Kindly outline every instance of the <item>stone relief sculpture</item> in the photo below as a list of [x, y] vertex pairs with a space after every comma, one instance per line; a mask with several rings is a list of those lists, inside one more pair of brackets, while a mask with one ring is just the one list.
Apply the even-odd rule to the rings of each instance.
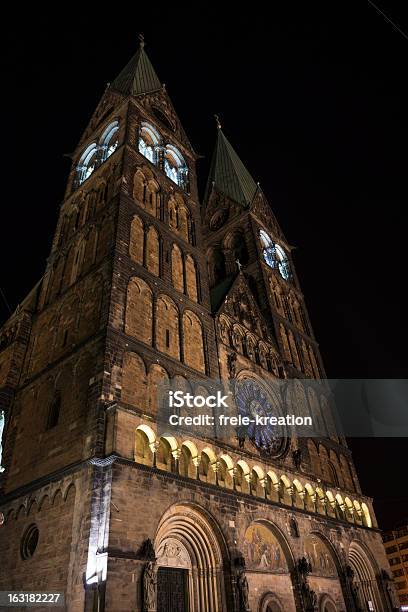
[[236, 577], [237, 598], [238, 610], [240, 612], [250, 612], [249, 603], [249, 587], [247, 578], [245, 572], [245, 561], [243, 557], [238, 557], [235, 561], [237, 575], [236, 573]]
[[155, 612], [156, 608], [157, 582], [157, 569], [155, 561], [148, 561], [145, 566], [143, 577], [143, 608], [144, 612]]
[[311, 563], [304, 557], [298, 559], [297, 570], [299, 578], [301, 595], [303, 603], [304, 609], [307, 612], [314, 612], [316, 608], [317, 602], [317, 596], [315, 592], [311, 589], [308, 583], [308, 575], [311, 573], [312, 569]]

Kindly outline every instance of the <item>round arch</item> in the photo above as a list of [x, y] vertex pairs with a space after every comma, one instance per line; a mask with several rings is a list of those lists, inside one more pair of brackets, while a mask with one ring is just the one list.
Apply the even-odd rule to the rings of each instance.
[[295, 558], [290, 547], [285, 535], [283, 533], [275, 524], [267, 519], [255, 519], [250, 525], [258, 524], [263, 526], [269, 529], [278, 542], [282, 549], [288, 569], [289, 574], [294, 568], [295, 566]]
[[[286, 593], [293, 593], [293, 599], [291, 609], [298, 609], [300, 603], [298, 599], [299, 594], [294, 587], [293, 579], [296, 562], [286, 535], [276, 524], [267, 519], [257, 518], [249, 523], [245, 531], [242, 546], [248, 572], [249, 591], [256, 597], [257, 603], [250, 609], [259, 612], [277, 612], [284, 609], [280, 606], [280, 602], [276, 595]], [[257, 576], [260, 572], [263, 577], [261, 582]], [[278, 590], [274, 589], [275, 577], [277, 581], [275, 586], [279, 586]], [[265, 590], [258, 587], [262, 584]]]
[[319, 612], [337, 612], [337, 608], [333, 600], [329, 595], [325, 594], [323, 594], [320, 599], [319, 606]]
[[363, 543], [354, 540], [350, 545], [348, 553], [349, 563], [354, 573], [353, 582], [353, 589], [354, 597], [358, 605], [363, 609], [370, 609], [370, 601], [375, 609], [381, 610], [382, 606], [381, 597], [378, 588], [376, 577], [379, 572], [378, 566], [371, 553]]
[[320, 539], [329, 551], [338, 574], [339, 576], [342, 569], [342, 564], [339, 556], [336, 550], [333, 545], [330, 541], [324, 534], [316, 530], [312, 530], [310, 534]]
[[210, 513], [197, 505], [186, 502], [180, 502], [169, 507], [161, 518], [156, 534], [154, 547], [157, 555], [158, 577], [160, 582], [160, 567], [169, 565], [169, 556], [164, 554], [166, 544], [179, 545], [178, 566], [186, 571], [188, 576], [187, 585], [190, 612], [205, 612], [226, 609], [230, 609], [230, 594], [227, 585], [230, 562], [229, 555], [225, 540], [220, 528]]
[[283, 612], [284, 608], [276, 594], [267, 591], [261, 599], [260, 603], [258, 608], [259, 612]]

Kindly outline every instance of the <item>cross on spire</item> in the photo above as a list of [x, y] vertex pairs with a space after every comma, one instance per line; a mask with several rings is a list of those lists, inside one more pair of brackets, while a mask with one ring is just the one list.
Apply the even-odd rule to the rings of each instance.
[[220, 129], [222, 128], [220, 120], [219, 121], [219, 117], [216, 113], [214, 116], [216, 121], [217, 128]]
[[145, 40], [144, 35], [143, 33], [139, 33], [139, 35], [138, 35], [140, 47], [143, 48], [145, 44]]

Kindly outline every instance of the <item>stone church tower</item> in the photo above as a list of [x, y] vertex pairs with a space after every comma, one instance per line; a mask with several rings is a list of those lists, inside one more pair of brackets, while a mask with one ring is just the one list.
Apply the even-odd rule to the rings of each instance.
[[[370, 499], [362, 494], [347, 444], [334, 431], [329, 396], [324, 385], [324, 369], [294, 267], [290, 247], [260, 187], [254, 181], [218, 124], [216, 145], [203, 203], [199, 201], [196, 177], [196, 155], [174, 109], [147, 56], [142, 41], [139, 50], [105, 92], [76, 149], [45, 274], [0, 331], [0, 410], [2, 431], [0, 529], [0, 590], [64, 591], [68, 611], [244, 612], [393, 610], [396, 604], [387, 561]], [[313, 415], [316, 432], [311, 438], [279, 435], [270, 427], [237, 430], [228, 437], [180, 428], [177, 434], [158, 431], [159, 388], [171, 379], [184, 391], [208, 396], [210, 380], [233, 381], [235, 413], [243, 415], [276, 407], [285, 414], [290, 404], [302, 415]]]

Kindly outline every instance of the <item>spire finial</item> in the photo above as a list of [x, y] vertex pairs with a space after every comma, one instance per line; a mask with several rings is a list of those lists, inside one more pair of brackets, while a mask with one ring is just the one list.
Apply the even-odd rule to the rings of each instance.
[[145, 44], [145, 41], [143, 33], [139, 33], [139, 35], [138, 37], [140, 42], [139, 43], [141, 48], [144, 48]]
[[222, 127], [220, 122], [219, 117], [216, 113], [214, 116], [215, 117], [217, 129], [221, 129]]

